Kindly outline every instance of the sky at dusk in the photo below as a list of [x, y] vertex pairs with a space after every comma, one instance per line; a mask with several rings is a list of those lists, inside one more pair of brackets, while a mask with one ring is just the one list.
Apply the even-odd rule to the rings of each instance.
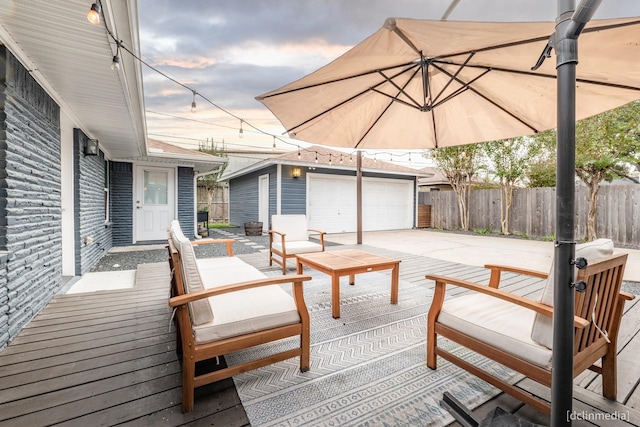
[[[447, 0], [261, 0], [138, 0], [141, 51], [143, 59], [174, 79], [195, 90], [234, 116], [241, 118], [270, 135], [255, 131], [245, 124], [243, 138], [239, 138], [240, 121], [196, 96], [197, 113], [191, 113], [192, 92], [143, 66], [146, 110], [149, 137], [191, 148], [197, 147], [199, 141], [225, 141], [227, 149], [271, 148], [274, 135], [281, 135], [284, 130], [277, 120], [255, 97], [298, 79], [333, 60], [380, 28], [387, 17], [401, 17], [422, 19], [440, 19], [451, 2]], [[447, 19], [451, 20], [508, 21], [554, 21], [556, 16], [556, 0], [461, 0]], [[604, 0], [594, 18], [640, 16], [640, 0]], [[278, 149], [293, 150], [298, 141], [282, 136], [291, 146], [277, 141]]]

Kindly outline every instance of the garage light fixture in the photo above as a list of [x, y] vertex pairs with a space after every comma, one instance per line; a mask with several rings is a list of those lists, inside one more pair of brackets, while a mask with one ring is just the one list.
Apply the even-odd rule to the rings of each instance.
[[301, 175], [301, 169], [298, 167], [293, 167], [292, 170], [292, 177], [295, 178], [299, 178]]

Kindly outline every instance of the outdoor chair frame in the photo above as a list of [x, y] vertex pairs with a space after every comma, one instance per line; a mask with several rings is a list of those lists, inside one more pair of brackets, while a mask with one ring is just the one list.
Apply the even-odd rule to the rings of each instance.
[[[623, 313], [625, 301], [633, 299], [634, 295], [620, 290], [627, 254], [604, 258], [593, 262], [584, 269], [578, 271], [577, 281], [583, 280], [588, 285], [584, 293], [575, 292], [574, 343], [574, 378], [587, 368], [602, 375], [602, 393], [607, 398], [615, 401], [617, 392], [617, 337]], [[548, 274], [535, 271], [496, 265], [485, 265], [491, 272], [488, 287], [460, 279], [436, 275], [427, 275], [426, 279], [435, 280], [435, 290], [427, 321], [427, 366], [436, 370], [436, 359], [440, 356], [545, 414], [550, 414], [550, 407], [547, 402], [517, 387], [506, 382], [436, 345], [438, 336], [445, 337], [530, 378], [548, 387], [551, 385], [551, 370], [539, 366], [438, 322], [438, 318], [444, 302], [447, 285], [454, 285], [507, 301], [549, 317], [553, 317], [553, 307], [498, 289], [502, 272], [509, 272], [547, 279]], [[599, 331], [607, 331], [606, 337]], [[594, 364], [601, 360], [600, 366]]]

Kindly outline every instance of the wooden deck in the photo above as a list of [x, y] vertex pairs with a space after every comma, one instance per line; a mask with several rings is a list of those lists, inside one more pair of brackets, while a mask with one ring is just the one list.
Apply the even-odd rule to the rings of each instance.
[[[168, 263], [139, 265], [134, 289], [56, 296], [0, 355], [0, 426], [32, 426], [58, 424], [85, 426], [125, 424], [142, 426], [157, 425], [200, 425], [245, 426], [249, 423], [231, 379], [197, 390], [195, 410], [188, 414], [181, 414], [180, 366], [175, 351], [175, 328], [169, 329], [171, 313], [167, 305], [169, 282]], [[618, 402], [609, 401], [601, 397], [599, 378], [589, 372], [576, 379], [574, 409], [578, 415], [617, 414], [630, 421], [619, 421], [607, 419], [574, 422], [574, 425], [640, 425], [640, 364], [636, 361], [640, 348], [640, 302], [636, 300], [627, 303], [619, 340], [619, 367]], [[425, 287], [433, 286], [423, 278], [428, 271], [486, 283], [489, 275], [479, 268], [370, 247], [353, 245], [339, 248], [358, 248], [377, 254], [401, 259], [400, 281], [424, 282]], [[547, 425], [548, 419], [507, 395], [501, 394], [473, 411], [480, 418], [498, 406], [527, 420]], [[540, 291], [540, 281], [509, 280], [504, 289], [534, 298]], [[238, 256], [262, 270], [269, 270], [267, 253], [258, 253]], [[524, 379], [517, 385], [548, 399], [549, 390]], [[290, 261], [288, 270], [293, 271], [295, 262]]]

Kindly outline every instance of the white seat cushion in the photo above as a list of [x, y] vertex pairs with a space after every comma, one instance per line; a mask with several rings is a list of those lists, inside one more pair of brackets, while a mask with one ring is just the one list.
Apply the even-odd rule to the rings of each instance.
[[[322, 245], [309, 241], [288, 241], [285, 243], [287, 255], [292, 254], [300, 254], [305, 253], [318, 252], [322, 251]], [[283, 251], [281, 243], [276, 243], [274, 242], [272, 246], [275, 249], [281, 252]]]
[[[608, 239], [598, 239], [593, 241], [576, 245], [575, 252], [575, 259], [581, 257], [586, 258], [588, 262], [593, 262], [599, 259], [612, 255], [614, 247], [612, 240]], [[552, 319], [546, 316], [538, 314], [535, 318], [531, 334], [531, 338], [538, 343], [551, 349], [553, 344], [553, 323]], [[553, 307], [554, 303], [554, 286], [555, 282], [554, 275], [554, 266], [552, 264], [549, 276], [539, 302]]]
[[[277, 285], [272, 285], [211, 297], [207, 299], [215, 315], [211, 322], [193, 327], [196, 343], [204, 343], [274, 328], [291, 324], [300, 323], [300, 318], [293, 297]], [[244, 281], [264, 279], [265, 275], [252, 266], [235, 257], [217, 257], [219, 258], [198, 259], [197, 263], [205, 288], [208, 289]]]
[[551, 369], [552, 351], [537, 343], [531, 339], [531, 330], [536, 312], [497, 298], [482, 294], [471, 294], [462, 296], [445, 301], [437, 321], [442, 324], [501, 350], [546, 369]]
[[285, 234], [285, 241], [307, 241], [309, 236], [307, 220], [306, 219], [306, 215], [272, 215], [271, 220], [271, 229], [279, 232]]

